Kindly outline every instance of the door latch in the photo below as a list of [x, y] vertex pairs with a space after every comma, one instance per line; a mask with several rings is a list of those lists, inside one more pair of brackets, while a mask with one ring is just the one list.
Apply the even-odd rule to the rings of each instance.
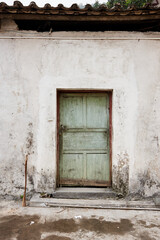
[[61, 123], [59, 130], [59, 135], [63, 135], [62, 134], [67, 128], [65, 125], [64, 127]]

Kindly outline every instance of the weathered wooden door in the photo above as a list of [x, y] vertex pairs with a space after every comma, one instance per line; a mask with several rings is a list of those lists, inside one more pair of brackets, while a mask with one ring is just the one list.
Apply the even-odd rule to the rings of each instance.
[[60, 96], [60, 113], [59, 117], [60, 121], [59, 126], [59, 185], [78, 186], [110, 186], [110, 172], [109, 149], [109, 98], [107, 93], [62, 93]]

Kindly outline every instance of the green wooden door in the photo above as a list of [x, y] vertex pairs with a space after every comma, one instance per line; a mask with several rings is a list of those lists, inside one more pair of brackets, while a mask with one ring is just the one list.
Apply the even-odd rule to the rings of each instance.
[[59, 177], [59, 181], [60, 185], [77, 186], [106, 186], [110, 185], [110, 172], [109, 149], [109, 98], [107, 93], [64, 93], [60, 95], [60, 107], [59, 140], [60, 150]]

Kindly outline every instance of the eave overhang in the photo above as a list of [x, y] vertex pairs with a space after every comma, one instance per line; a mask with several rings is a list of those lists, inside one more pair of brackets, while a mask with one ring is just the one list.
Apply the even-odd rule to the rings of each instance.
[[79, 8], [77, 4], [73, 4], [70, 8], [64, 7], [61, 3], [56, 7], [54, 7], [49, 4], [45, 4], [44, 7], [38, 7], [35, 2], [31, 2], [29, 6], [24, 6], [20, 1], [15, 1], [13, 5], [9, 6], [5, 3], [0, 3], [0, 19], [12, 19], [18, 21], [46, 21], [67, 23], [71, 24], [80, 23], [99, 24], [112, 24], [116, 25], [129, 24], [136, 25], [137, 23], [142, 25], [142, 29], [145, 22], [145, 27], [152, 25], [152, 26], [156, 25], [160, 30], [160, 8], [156, 8], [150, 5], [145, 6], [144, 8], [138, 9], [133, 6], [127, 9], [123, 9], [118, 3], [113, 9], [108, 9], [105, 4], [96, 9], [91, 6], [92, 5], [87, 4], [83, 9]]

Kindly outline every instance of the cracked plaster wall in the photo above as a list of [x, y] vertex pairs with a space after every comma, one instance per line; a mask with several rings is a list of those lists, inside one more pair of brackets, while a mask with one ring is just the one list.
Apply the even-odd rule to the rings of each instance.
[[[25, 154], [29, 153], [28, 172], [28, 192], [53, 192], [56, 184], [56, 89], [113, 89], [113, 136], [112, 145], [113, 149], [112, 162], [113, 175], [112, 180], [114, 189], [124, 194], [138, 194], [144, 196], [151, 196], [159, 192], [160, 188], [160, 83], [160, 41], [148, 40], [141, 40], [147, 33], [76, 33], [52, 33], [52, 37], [59, 35], [60, 39], [36, 39], [39, 36], [48, 36], [47, 32], [42, 34], [22, 32], [18, 35], [3, 30], [0, 34], [0, 79], [1, 83], [0, 92], [0, 128], [1, 138], [0, 147], [1, 151], [0, 158], [0, 194], [8, 194], [16, 196], [23, 194], [24, 180], [24, 170]], [[24, 37], [28, 34], [35, 39], [1, 39], [5, 36], [10, 37], [14, 35]], [[130, 36], [130, 40], [105, 40], [104, 37], [115, 37], [122, 38]], [[99, 40], [93, 39], [99, 35]], [[148, 33], [149, 37], [153, 35]]]

